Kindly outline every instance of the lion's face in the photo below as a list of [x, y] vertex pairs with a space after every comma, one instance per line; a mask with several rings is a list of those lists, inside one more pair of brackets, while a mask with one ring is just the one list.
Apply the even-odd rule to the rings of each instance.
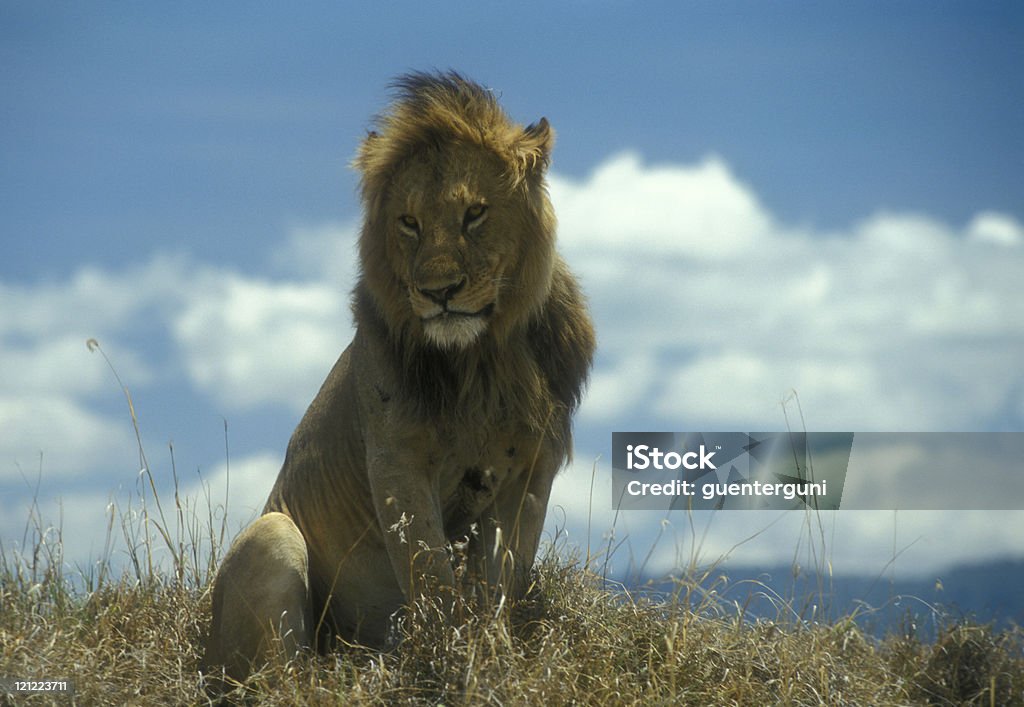
[[411, 316], [422, 328], [424, 339], [443, 349], [470, 347], [503, 312], [511, 275], [519, 265], [523, 230], [516, 206], [517, 194], [504, 177], [501, 159], [478, 146], [451, 142], [443, 147], [426, 147], [409, 156], [393, 176], [383, 208], [388, 257], [407, 299]]

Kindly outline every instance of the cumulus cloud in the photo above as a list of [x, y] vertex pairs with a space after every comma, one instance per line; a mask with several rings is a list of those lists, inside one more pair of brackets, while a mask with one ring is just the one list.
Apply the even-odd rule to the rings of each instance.
[[[588, 517], [597, 537], [615, 521], [608, 499], [588, 501], [594, 462], [616, 429], [635, 429], [639, 420], [652, 429], [782, 429], [782, 403], [795, 388], [811, 430], [921, 430], [1020, 429], [1024, 419], [1024, 299], [1017, 294], [1024, 265], [1024, 226], [1011, 215], [982, 211], [961, 228], [920, 213], [879, 212], [837, 231], [781, 223], [721, 158], [711, 157], [692, 165], [651, 165], [628, 153], [610, 158], [581, 180], [552, 174], [551, 193], [559, 216], [561, 249], [583, 281], [596, 319], [600, 347], [591, 386], [577, 422], [577, 465], [557, 481], [553, 502], [562, 506], [574, 537], [584, 535]], [[212, 403], [238, 427], [251, 412], [291, 427], [352, 335], [348, 298], [356, 274], [355, 223], [293, 227], [262, 273], [162, 256], [121, 270], [85, 266], [64, 281], [0, 284], [0, 371], [0, 480], [16, 480], [19, 468], [34, 469], [42, 451], [46, 468], [89, 479], [135, 446], [122, 408], [111, 418], [96, 401], [111, 390], [109, 370], [83, 346], [86, 338], [98, 337], [126, 380], [146, 392], [151, 405], [189, 393], [191, 409]], [[757, 559], [760, 553], [781, 553], [798, 520], [784, 520], [758, 536], [772, 541], [737, 544], [759, 523], [751, 515], [718, 518], [701, 551]], [[233, 449], [231, 506], [246, 514], [261, 507], [284, 452]], [[836, 547], [862, 557], [892, 540], [875, 532], [870, 521], [842, 515]], [[619, 533], [632, 524], [638, 549], [659, 532], [661, 520], [631, 513], [616, 520]], [[969, 524], [960, 553], [1005, 547], [980, 524]], [[607, 462], [597, 462], [597, 492], [606, 495]], [[930, 515], [919, 525], [924, 536], [942, 525]], [[657, 560], [666, 567], [677, 549], [672, 543]], [[216, 467], [208, 480], [218, 489], [224, 470]], [[191, 411], [168, 409], [163, 415], [191, 415]], [[1019, 513], [1007, 521], [1022, 527]]]
[[551, 195], [563, 225], [562, 240], [572, 246], [618, 251], [643, 251], [652, 255], [676, 253], [695, 258], [718, 260], [741, 256], [748, 248], [756, 247], [758, 237], [771, 229], [771, 219], [751, 191], [739, 182], [720, 158], [710, 157], [692, 167], [668, 166], [657, 167], [645, 166], [635, 153], [627, 152], [611, 158], [602, 164], [586, 180], [576, 181], [553, 175], [550, 184]]
[[0, 297], [5, 305], [0, 311], [0, 369], [5, 372], [0, 392], [0, 480], [13, 482], [27, 471], [41, 468], [47, 477], [74, 478], [95, 470], [112, 456], [134, 447], [132, 431], [122, 416], [111, 417], [90, 404], [99, 391], [114, 390], [112, 376], [100, 357], [90, 355], [85, 343], [89, 338], [100, 337], [107, 351], [116, 351], [120, 373], [142, 385], [154, 378], [153, 366], [128, 342], [174, 304], [174, 283], [182, 264], [159, 256], [146, 265], [113, 272], [90, 266], [84, 267], [66, 281], [25, 284], [0, 283]]
[[189, 265], [184, 259], [156, 255], [149, 262], [115, 271], [85, 264], [65, 281], [47, 281], [36, 283], [0, 283], [0, 297], [5, 304], [0, 316], [0, 334], [6, 341], [63, 338], [73, 335], [83, 341], [91, 337], [101, 338], [116, 334], [124, 336], [135, 327], [145, 327], [147, 321], [157, 316], [162, 319], [180, 303], [179, 295], [189, 278]]
[[[228, 413], [275, 405], [302, 411], [353, 334], [347, 296], [352, 282], [336, 283], [331, 278], [352, 278], [352, 234], [341, 227], [295, 229], [278, 259], [299, 274], [287, 281], [244, 275], [231, 268], [197, 264], [184, 257], [155, 256], [149, 262], [115, 270], [86, 264], [65, 280], [31, 283], [0, 282], [0, 370], [6, 371], [0, 390], [0, 480], [14, 481], [41, 466], [48, 479], [97, 475], [106, 460], [130, 458], [136, 448], [133, 432], [122, 407], [114, 378], [102, 358], [86, 349], [87, 339], [98, 339], [133, 392], [152, 398], [151, 391], [188, 387], [209, 396]], [[97, 404], [113, 398], [114, 405]]]
[[777, 567], [796, 562], [806, 567], [822, 567], [827, 560], [836, 575], [897, 573], [903, 577], [939, 572], [958, 562], [979, 562], [1020, 555], [1017, 529], [1024, 528], [1024, 511], [968, 511], [946, 512], [912, 511], [838, 511], [815, 514], [796, 511], [745, 511], [713, 512], [613, 511], [607, 460], [576, 457], [576, 461], [555, 478], [546, 525], [546, 537], [595, 560], [600, 570], [609, 551], [608, 571], [616, 576], [663, 576], [681, 571], [693, 564], [703, 566], [726, 562], [726, 566]]
[[[586, 179], [554, 178], [551, 192], [560, 218], [560, 242], [589, 294], [601, 343], [592, 385], [577, 422], [577, 464], [557, 480], [552, 498], [578, 542], [592, 549], [614, 524], [617, 541], [629, 537], [626, 562], [651, 554], [649, 570], [666, 571], [692, 557], [764, 566], [792, 561], [806, 520], [799, 515], [732, 513], [697, 520], [712, 525], [706, 536], [693, 537], [685, 516], [612, 512], [607, 487], [608, 461], [598, 461], [596, 498], [591, 498], [592, 461], [609, 442], [610, 430], [635, 429], [638, 418], [650, 429], [783, 429], [787, 418], [795, 422], [795, 389], [809, 430], [948, 430], [1021, 429], [1024, 393], [1024, 300], [1017, 293], [1024, 266], [1024, 227], [1010, 215], [982, 211], [962, 229], [921, 213], [879, 212], [838, 232], [780, 224], [724, 165], [711, 158], [696, 166], [646, 167], [634, 154], [608, 160]], [[904, 552], [901, 566], [918, 572], [942, 568], [953, 559], [943, 549], [950, 513], [888, 514], [841, 512], [830, 519], [830, 549], [841, 571], [879, 572], [897, 552]], [[1024, 513], [1000, 513], [1001, 523], [991, 524], [991, 512], [955, 513], [957, 558], [983, 559], [1020, 551], [1007, 540], [1006, 527], [1024, 528]]]
[[324, 281], [346, 293], [352, 290], [355, 283], [358, 257], [357, 246], [358, 225], [354, 223], [328, 223], [319, 225], [305, 225], [293, 227], [283, 245], [273, 253], [272, 259], [275, 264], [296, 276]]
[[[87, 357], [86, 337], [58, 333], [53, 339], [41, 337], [21, 343], [10, 343], [0, 350], [0, 369], [19, 372], [4, 383], [4, 394], [9, 395], [15, 393], [27, 395], [44, 393], [70, 395], [79, 395], [94, 392], [109, 382], [109, 372]], [[133, 379], [148, 378], [148, 368], [128, 351], [123, 366], [130, 372]]]
[[209, 268], [192, 278], [189, 297], [173, 315], [172, 330], [190, 380], [199, 389], [213, 395], [218, 402], [235, 411], [270, 405], [283, 405], [299, 413], [309, 404], [330, 368], [353, 337], [348, 295], [356, 281], [355, 225], [328, 224], [292, 228], [284, 244], [271, 255], [272, 264], [288, 273], [287, 281], [250, 276], [229, 270]]
[[584, 414], [592, 420], [609, 422], [619, 419], [622, 409], [632, 409], [649, 399], [651, 391], [657, 383], [655, 376], [658, 370], [658, 365], [652, 356], [642, 350], [634, 354], [628, 354], [615, 361], [613, 365], [601, 368], [594, 372], [589, 383], [586, 397], [583, 404]]
[[[583, 279], [597, 319], [601, 347], [595, 377], [595, 398], [584, 407], [582, 416], [595, 422], [656, 413], [668, 429], [679, 419], [705, 426], [776, 429], [783, 423], [778, 404], [792, 388], [799, 392], [812, 429], [983, 429], [995, 423], [996, 410], [1009, 410], [1015, 417], [1000, 424], [1020, 426], [1016, 402], [1024, 382], [1018, 363], [1024, 356], [1024, 299], [1016, 295], [1024, 262], [1024, 226], [1008, 215], [984, 211], [961, 230], [923, 214], [879, 212], [839, 233], [781, 225], [719, 159], [710, 158], [696, 166], [645, 167], [634, 154], [611, 159], [582, 180], [555, 178], [552, 187], [563, 248]], [[651, 395], [629, 395], [640, 387]], [[631, 363], [643, 358], [643, 372]]]
[[65, 478], [79, 476], [103, 465], [115, 452], [133, 448], [131, 430], [121, 423], [91, 411], [82, 403], [70, 396], [52, 395], [13, 396], [0, 395], [0, 470], [0, 482], [16, 482], [20, 479], [32, 480], [40, 470], [49, 477]]
[[277, 283], [228, 273], [205, 279], [198, 296], [193, 297], [174, 318], [173, 329], [192, 383], [236, 410], [264, 404], [281, 403], [301, 411], [311, 400], [331, 365], [350, 340], [352, 333], [346, 295], [330, 285], [321, 283]]
[[[0, 499], [0, 541], [11, 558], [18, 555], [30, 561], [39, 545], [38, 562], [51, 557], [58, 558], [62, 556], [66, 564], [65, 569], [78, 568], [86, 572], [91, 571], [89, 566], [102, 559], [106, 545], [108, 520], [113, 509], [111, 491], [98, 489], [90, 492], [49, 496], [37, 499], [11, 496]], [[115, 553], [120, 541], [120, 525], [113, 525], [111, 532], [111, 555]]]
[[[1024, 512], [1001, 512], [1002, 523], [993, 524], [991, 512], [962, 511], [955, 514], [956, 533], [949, 533], [953, 516], [946, 513], [877, 511], [844, 511], [824, 512], [818, 516], [797, 512], [779, 512], [738, 511], [715, 514], [704, 512], [694, 519], [699, 535], [692, 534], [684, 514], [672, 514], [672, 532], [680, 544], [658, 543], [649, 566], [654, 575], [686, 565], [692, 547], [697, 547], [701, 563], [705, 565], [724, 559], [734, 566], [760, 567], [787, 566], [794, 562], [807, 567], [825, 567], [827, 562], [836, 575], [864, 574], [871, 576], [893, 571], [904, 577], [941, 572], [957, 561], [980, 562], [1020, 553], [1005, 529], [1024, 526]], [[650, 537], [650, 533], [638, 530], [637, 538]]]
[[1024, 226], [1012, 218], [1000, 213], [986, 211], [978, 214], [974, 217], [966, 229], [969, 239], [1001, 246], [1018, 247], [1024, 245]]
[[184, 487], [185, 496], [206, 499], [208, 493], [212, 507], [226, 505], [233, 525], [243, 526], [260, 514], [283, 461], [283, 452], [264, 450], [251, 453], [227, 463], [218, 463], [199, 480], [193, 481]]

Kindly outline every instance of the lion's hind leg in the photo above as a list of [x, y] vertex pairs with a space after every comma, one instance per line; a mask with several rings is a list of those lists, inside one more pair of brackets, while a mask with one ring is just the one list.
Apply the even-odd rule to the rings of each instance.
[[239, 535], [224, 559], [214, 581], [212, 596], [213, 616], [202, 668], [217, 682], [221, 666], [227, 676], [238, 681], [244, 680], [252, 669], [271, 659], [280, 647], [288, 657], [311, 644], [312, 637], [307, 548], [304, 538], [292, 520], [284, 514], [275, 512], [260, 517]]

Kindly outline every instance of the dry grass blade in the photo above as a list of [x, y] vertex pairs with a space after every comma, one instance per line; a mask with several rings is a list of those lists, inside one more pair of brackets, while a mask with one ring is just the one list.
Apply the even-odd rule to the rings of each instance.
[[[384, 653], [342, 643], [333, 653], [271, 663], [251, 676], [231, 697], [266, 705], [629, 705], [652, 704], [695, 705], [897, 705], [920, 704], [1024, 705], [1024, 631], [950, 622], [934, 643], [922, 642], [911, 630], [879, 642], [862, 631], [852, 615], [829, 622], [807, 621], [795, 598], [783, 598], [761, 586], [748, 590], [771, 600], [778, 614], [770, 620], [746, 618], [745, 603], [725, 598], [743, 587], [727, 587], [724, 579], [709, 588], [694, 561], [668, 594], [644, 595], [613, 587], [592, 567], [608, 559], [588, 556], [582, 563], [563, 548], [549, 547], [534, 571], [532, 588], [525, 600], [485, 611], [462, 605], [465, 620], [455, 626], [439, 619], [440, 607], [420, 601], [396, 621], [397, 647]], [[75, 704], [204, 704], [207, 698], [198, 669], [201, 638], [209, 625], [209, 579], [226, 540], [223, 517], [218, 526], [207, 492], [205, 512], [175, 492], [175, 527], [128, 509], [119, 513], [111, 503], [106, 549], [97, 571], [75, 574], [64, 565], [60, 525], [48, 526], [33, 503], [21, 549], [0, 547], [0, 703], [61, 704], [62, 695], [13, 693], [11, 680], [47, 678], [73, 681]], [[129, 543], [127, 568], [118, 577], [110, 556], [115, 521]], [[152, 523], [175, 561], [168, 572], [153, 558]], [[153, 502], [160, 507], [151, 475]]]

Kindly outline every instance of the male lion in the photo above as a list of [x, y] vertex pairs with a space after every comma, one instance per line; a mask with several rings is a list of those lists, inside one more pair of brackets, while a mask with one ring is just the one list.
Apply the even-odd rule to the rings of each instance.
[[[423, 593], [450, 611], [455, 590], [486, 597], [523, 595], [537, 548], [553, 477], [571, 453], [571, 419], [589, 372], [594, 346], [594, 332], [576, 281], [555, 250], [555, 220], [544, 182], [554, 135], [545, 118], [526, 128], [511, 122], [488, 90], [454, 73], [411, 74], [396, 81], [397, 100], [362, 143], [354, 165], [360, 170], [364, 221], [359, 241], [361, 273], [352, 295], [356, 337], [339, 359], [292, 436], [283, 467], [261, 516], [237, 538], [218, 572], [213, 589], [213, 619], [203, 665], [240, 680], [268, 655], [275, 635], [289, 648], [323, 646], [334, 636], [371, 645], [386, 644], [390, 617]], [[465, 544], [465, 574], [456, 579], [451, 543]]]

